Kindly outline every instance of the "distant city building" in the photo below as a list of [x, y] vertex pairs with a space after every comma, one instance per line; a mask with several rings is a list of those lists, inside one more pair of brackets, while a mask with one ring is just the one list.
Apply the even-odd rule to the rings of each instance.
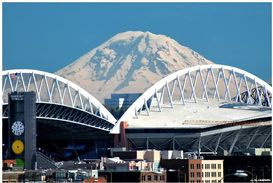
[[243, 151], [244, 153], [244, 155], [248, 155], [261, 156], [272, 156], [272, 149], [270, 148], [250, 148], [248, 149]]
[[138, 150], [136, 151], [119, 151], [113, 152], [113, 155], [122, 159], [127, 160], [135, 160], [142, 161], [153, 162], [153, 170], [157, 171], [159, 167], [159, 163], [161, 158], [160, 153], [160, 151], [154, 150]]
[[[196, 164], [193, 168], [193, 170], [197, 170], [201, 169], [201, 176], [198, 172], [193, 176], [197, 178], [195, 179], [201, 178], [201, 181], [199, 182], [210, 183], [219, 183], [224, 182], [223, 177], [224, 177], [224, 173], [223, 168], [224, 170], [223, 164], [223, 160], [201, 160], [200, 163]], [[190, 182], [197, 182], [191, 177], [190, 177]], [[193, 166], [191, 163], [193, 160], [189, 160], [190, 162], [190, 167]], [[190, 171], [193, 172], [195, 171]], [[201, 168], [200, 166], [201, 164]]]
[[[113, 108], [116, 109], [126, 109], [130, 107], [134, 102], [136, 99], [142, 95], [142, 93], [115, 93], [111, 94], [111, 99], [105, 99], [104, 102], [105, 106], [109, 109]], [[154, 97], [148, 101], [147, 102], [148, 107], [152, 106], [153, 107], [157, 106], [157, 99]], [[161, 96], [161, 93], [157, 93], [159, 99], [160, 97], [161, 99], [160, 103], [163, 103], [163, 96]]]
[[151, 183], [152, 182], [161, 183], [166, 182], [166, 173], [165, 171], [161, 173], [155, 172], [141, 172], [141, 180], [140, 182], [142, 183], [147, 182]]
[[154, 171], [154, 162], [148, 162], [144, 160], [136, 160], [126, 161], [122, 160], [117, 157], [113, 158], [102, 158], [102, 165], [103, 163], [102, 169], [109, 171]]
[[[128, 162], [129, 170], [137, 169], [138, 170], [144, 170], [155, 171], [159, 171], [159, 163], [161, 158], [160, 153], [160, 151], [154, 150], [147, 150], [127, 151], [123, 151], [123, 149], [119, 149], [122, 151], [117, 151], [117, 148], [116, 151], [113, 152], [113, 156], [116, 157], [118, 157]], [[112, 158], [108, 159], [111, 160], [111, 159]]]
[[182, 182], [197, 183], [220, 183], [224, 182], [224, 173], [223, 160], [213, 160], [193, 159], [164, 159], [166, 160], [161, 160], [161, 161], [160, 165], [167, 170], [168, 175], [167, 176], [167, 182], [175, 182], [180, 181], [178, 182], [184, 181]]
[[[226, 156], [212, 156], [208, 155], [203, 157], [205, 158], [203, 159], [212, 161], [219, 160], [224, 160], [224, 182], [272, 182], [272, 156], [268, 155], [258, 156], [247, 155], [249, 156], [244, 155]], [[238, 177], [234, 176], [234, 173], [238, 170], [242, 170], [247, 173], [248, 177]]]
[[129, 169], [130, 171], [137, 170], [152, 171], [153, 171], [153, 168], [154, 162], [147, 162], [144, 160], [142, 161], [130, 161], [129, 164]]
[[109, 99], [105, 99], [104, 103], [107, 108], [112, 108], [116, 109], [116, 108], [120, 109], [122, 108], [126, 109], [142, 94], [140, 93], [113, 93], [115, 94], [111, 94], [111, 98]]
[[103, 161], [101, 161], [102, 165], [103, 165], [101, 169], [103, 170], [112, 171], [129, 171], [129, 163], [125, 161], [120, 159], [121, 158], [115, 157], [117, 158], [104, 158], [100, 159]]
[[188, 179], [187, 182], [192, 183], [222, 183], [223, 181], [224, 174], [223, 169], [223, 160], [211, 160], [193, 159], [189, 159], [186, 161], [188, 161], [186, 165], [188, 165], [186, 169], [188, 176], [187, 175]]
[[161, 159], [183, 159], [184, 155], [183, 157], [183, 151], [175, 150], [163, 150], [165, 151], [160, 151]]
[[[127, 151], [123, 148], [113, 148], [111, 154], [115, 157], [111, 158], [102, 157], [101, 162], [101, 174], [111, 178], [107, 180], [119, 181], [123, 182], [123, 181], [144, 182], [166, 182], [167, 177], [166, 176], [166, 171], [159, 168], [160, 158], [161, 160], [160, 151], [154, 150]], [[123, 179], [120, 173], [126, 174], [126, 179]], [[135, 174], [138, 172], [140, 174]], [[129, 176], [130, 180], [128, 178]]]

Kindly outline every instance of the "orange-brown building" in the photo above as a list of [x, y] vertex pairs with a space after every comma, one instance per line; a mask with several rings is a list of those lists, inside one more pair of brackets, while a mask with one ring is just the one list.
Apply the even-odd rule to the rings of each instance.
[[218, 183], [223, 182], [223, 160], [209, 160], [193, 159], [189, 159], [189, 182], [192, 183]]
[[172, 159], [170, 160], [161, 160], [161, 167], [165, 168], [167, 171], [167, 182], [174, 182], [181, 181], [179, 182], [200, 183], [216, 183], [223, 182], [224, 173], [224, 169], [223, 160], [214, 160], [192, 159]]
[[200, 159], [189, 159], [188, 162], [189, 167], [188, 168], [188, 173], [189, 181], [187, 182], [194, 183], [192, 182], [197, 183], [201, 183], [202, 181], [202, 160]]

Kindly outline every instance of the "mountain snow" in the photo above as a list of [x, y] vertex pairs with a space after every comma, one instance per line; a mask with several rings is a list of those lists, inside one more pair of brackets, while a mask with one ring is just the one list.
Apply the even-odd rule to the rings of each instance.
[[150, 32], [132, 31], [127, 31], [129, 32], [119, 33], [98, 47], [93, 49], [70, 64], [55, 73], [74, 82], [89, 92], [95, 97], [102, 102], [104, 98], [109, 98], [112, 93], [139, 93], [143, 92], [164, 77], [178, 70], [196, 65], [211, 64], [213, 63], [201, 55], [189, 48], [181, 45], [171, 38], [164, 35], [157, 35]]

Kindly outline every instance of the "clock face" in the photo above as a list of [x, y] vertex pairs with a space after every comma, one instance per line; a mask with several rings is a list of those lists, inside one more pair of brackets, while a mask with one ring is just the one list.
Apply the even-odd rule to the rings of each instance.
[[24, 124], [20, 121], [15, 121], [12, 125], [12, 133], [17, 136], [19, 136], [23, 134], [24, 132]]

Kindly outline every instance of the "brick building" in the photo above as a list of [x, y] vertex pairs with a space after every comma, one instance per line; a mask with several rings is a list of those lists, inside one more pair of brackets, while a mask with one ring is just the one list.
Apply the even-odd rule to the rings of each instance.
[[161, 167], [165, 168], [167, 171], [167, 182], [179, 182], [200, 183], [214, 183], [223, 182], [224, 173], [223, 168], [224, 168], [223, 164], [224, 160], [214, 160], [192, 159], [171, 159], [169, 160], [161, 160]]
[[189, 182], [192, 183], [218, 183], [223, 182], [223, 160], [210, 160], [192, 159], [188, 159], [188, 163], [189, 167], [188, 172]]

